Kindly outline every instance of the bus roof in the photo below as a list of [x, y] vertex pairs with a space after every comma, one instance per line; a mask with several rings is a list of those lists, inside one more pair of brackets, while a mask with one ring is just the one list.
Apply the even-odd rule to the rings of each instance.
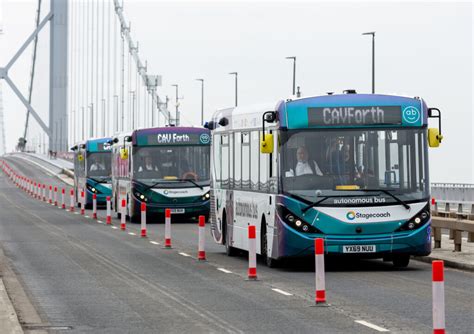
[[94, 138], [88, 139], [85, 143], [86, 147], [85, 148], [87, 152], [109, 152], [110, 150], [110, 144], [111, 138], [109, 137], [104, 137], [100, 138]]

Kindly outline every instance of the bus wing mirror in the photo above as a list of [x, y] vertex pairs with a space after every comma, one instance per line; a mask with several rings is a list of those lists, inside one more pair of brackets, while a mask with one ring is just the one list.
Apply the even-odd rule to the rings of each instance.
[[274, 144], [273, 135], [274, 134], [263, 134], [263, 137], [260, 143], [260, 149], [261, 153], [265, 154], [269, 154], [273, 153], [273, 149], [274, 147], [273, 142]]
[[121, 148], [120, 151], [120, 158], [123, 160], [127, 160], [128, 158], [128, 149], [126, 148]]
[[429, 147], [435, 148], [439, 146], [443, 138], [444, 137], [440, 134], [439, 129], [435, 128], [429, 128], [428, 131], [428, 141]]

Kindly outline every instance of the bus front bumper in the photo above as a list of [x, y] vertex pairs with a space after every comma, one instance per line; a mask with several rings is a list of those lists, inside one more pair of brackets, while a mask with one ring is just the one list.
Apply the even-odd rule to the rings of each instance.
[[[324, 248], [325, 254], [332, 255], [355, 255], [360, 257], [373, 258], [380, 258], [394, 254], [405, 254], [421, 256], [425, 256], [431, 254], [431, 221], [418, 229], [413, 231], [395, 232], [391, 234], [351, 235], [332, 235], [304, 234], [296, 231], [285, 225], [282, 226], [282, 234], [279, 239], [278, 252], [278, 258], [289, 257], [309, 256], [314, 254], [314, 238], [324, 238]], [[346, 247], [344, 246], [357, 246], [355, 247]], [[356, 247], [358, 246], [367, 246], [365, 247]]]

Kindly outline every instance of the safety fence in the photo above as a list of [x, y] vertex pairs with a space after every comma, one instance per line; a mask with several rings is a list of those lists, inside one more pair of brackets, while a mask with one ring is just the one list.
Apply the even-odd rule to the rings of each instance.
[[[5, 160], [0, 160], [0, 168], [13, 184], [34, 198], [58, 208], [74, 213], [76, 205], [80, 205], [80, 215], [97, 220], [97, 197], [93, 196], [92, 216], [85, 216], [85, 191], [81, 188], [79, 203], [76, 203], [73, 189], [69, 189], [70, 199], [69, 208], [66, 207], [66, 199], [67, 187], [60, 188], [56, 186], [44, 184], [20, 174], [17, 170], [13, 169]], [[444, 280], [444, 261], [437, 260], [432, 262], [432, 307], [433, 333], [445, 333], [445, 303]], [[326, 296], [325, 269], [324, 259], [325, 255], [324, 238], [315, 238], [314, 243], [315, 269], [314, 306], [329, 306]], [[249, 242], [247, 280], [257, 280], [256, 228], [254, 225], [248, 225], [248, 244]], [[435, 241], [439, 235], [440, 228], [449, 228], [455, 231], [464, 230], [471, 231], [471, 242], [474, 229], [474, 223], [456, 220], [441, 220], [434, 218], [433, 222]], [[205, 217], [200, 215], [198, 227], [197, 261], [206, 261], [205, 244]], [[165, 209], [165, 230], [164, 249], [172, 250], [171, 217], [171, 209]], [[141, 208], [140, 237], [148, 238], [146, 224], [146, 203], [142, 203]], [[127, 231], [126, 214], [126, 201], [122, 200], [121, 207], [120, 230]], [[110, 197], [107, 197], [106, 206], [107, 210], [106, 225], [112, 225]], [[160, 244], [154, 241], [149, 241], [155, 244]], [[57, 198], [59, 193], [61, 197]]]

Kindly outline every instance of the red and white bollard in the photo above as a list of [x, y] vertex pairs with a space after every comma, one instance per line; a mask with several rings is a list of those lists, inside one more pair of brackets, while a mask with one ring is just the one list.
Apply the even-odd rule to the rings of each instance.
[[165, 243], [164, 247], [167, 248], [172, 248], [171, 237], [171, 209], [165, 209]]
[[46, 186], [44, 183], [42, 186], [42, 193], [43, 201], [46, 202]]
[[93, 197], [93, 219], [97, 219], [97, 196], [94, 192]]
[[107, 196], [106, 199], [106, 215], [107, 213], [106, 220], [106, 224], [109, 225], [111, 224], [111, 200], [110, 196]]
[[316, 304], [322, 304], [326, 303], [325, 284], [325, 275], [324, 252], [324, 238], [316, 238], [314, 242], [315, 254], [315, 300]]
[[257, 270], [256, 243], [256, 227], [253, 225], [249, 225], [248, 228], [248, 262], [249, 260], [248, 267], [248, 279], [251, 280], [256, 280], [257, 278]]
[[432, 283], [433, 305], [433, 334], [445, 334], [445, 304], [444, 281], [444, 261], [436, 260], [432, 262]]
[[37, 199], [40, 200], [42, 199], [41, 193], [42, 187], [43, 186], [39, 183], [38, 182], [37, 193]]
[[201, 215], [200, 217], [199, 215], [198, 230], [198, 260], [204, 261], [206, 260], [205, 245], [205, 216]]
[[54, 188], [54, 206], [58, 206], [58, 189], [56, 185]]
[[124, 231], [126, 230], [126, 200], [124, 199], [122, 199], [121, 206], [121, 224], [120, 229]]
[[146, 216], [146, 204], [145, 202], [141, 202], [141, 237], [147, 237]]
[[52, 187], [50, 184], [49, 189], [49, 202], [50, 204], [54, 203], [52, 201]]
[[37, 184], [35, 181], [33, 184], [32, 194], [35, 199], [37, 196], [36, 191], [37, 193]]
[[61, 208], [64, 209], [66, 209], [65, 202], [65, 190], [66, 189], [62, 188], [61, 204]]
[[74, 205], [75, 207], [74, 198], [74, 191], [72, 188], [70, 191], [70, 207], [69, 211], [72, 212], [74, 212]]
[[83, 215], [85, 214], [85, 197], [84, 190], [81, 190], [81, 208], [80, 212], [82, 216]]

